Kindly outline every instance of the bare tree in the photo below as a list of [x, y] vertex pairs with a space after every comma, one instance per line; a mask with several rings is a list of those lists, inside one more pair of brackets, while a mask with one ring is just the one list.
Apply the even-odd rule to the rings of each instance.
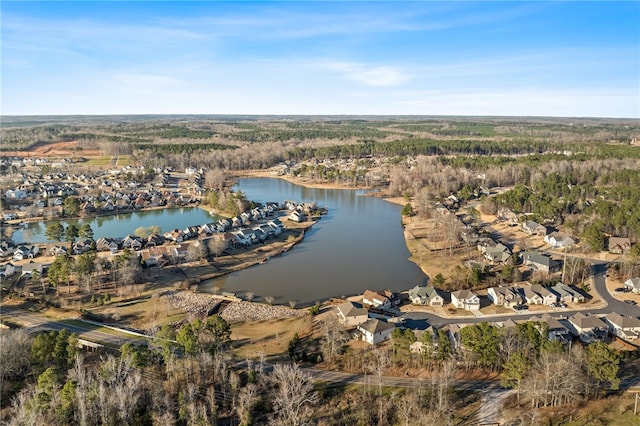
[[0, 380], [13, 379], [19, 378], [26, 374], [29, 368], [31, 353], [32, 338], [28, 334], [23, 331], [19, 330], [5, 330], [0, 333], [0, 358], [3, 362], [0, 362]]
[[223, 234], [218, 234], [211, 238], [208, 243], [208, 248], [210, 253], [214, 255], [214, 260], [217, 260], [217, 258], [227, 247], [227, 242]]
[[258, 387], [255, 383], [249, 383], [240, 389], [238, 396], [238, 401], [236, 409], [240, 422], [240, 426], [248, 426], [252, 424], [252, 417], [251, 413], [259, 398]]
[[310, 374], [303, 371], [295, 364], [278, 364], [274, 366], [273, 371], [268, 379], [275, 388], [273, 395], [274, 416], [276, 423], [280, 425], [293, 426], [305, 424], [307, 418], [309, 414], [309, 408], [319, 400], [319, 395], [313, 390], [313, 380]]
[[324, 360], [330, 362], [338, 355], [341, 353], [343, 346], [347, 340], [347, 335], [342, 326], [335, 315], [332, 315], [319, 322], [322, 332], [322, 351]]

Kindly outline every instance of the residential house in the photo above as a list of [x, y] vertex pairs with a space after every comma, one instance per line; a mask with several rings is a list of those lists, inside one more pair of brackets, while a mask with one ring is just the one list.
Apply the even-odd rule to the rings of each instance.
[[517, 288], [511, 287], [492, 287], [487, 290], [488, 297], [493, 304], [499, 306], [512, 307], [510, 306], [521, 304], [523, 301], [522, 296]]
[[149, 235], [144, 243], [145, 247], [153, 247], [158, 246], [164, 244], [165, 240], [163, 236], [155, 234], [150, 234], [152, 235]]
[[631, 247], [631, 242], [629, 238], [615, 237], [610, 237], [608, 240], [608, 252], [615, 254], [626, 254], [630, 251]]
[[539, 285], [531, 285], [530, 290], [534, 293], [540, 296], [542, 304], [547, 305], [551, 305], [558, 302], [558, 295], [550, 290], [549, 288]]
[[546, 323], [548, 327], [548, 339], [562, 342], [567, 344], [571, 339], [571, 333], [569, 329], [561, 322], [558, 319], [547, 314], [543, 314], [540, 321]]
[[544, 241], [549, 244], [554, 248], [568, 248], [575, 244], [575, 240], [565, 234], [558, 232], [554, 232], [549, 234], [544, 237]]
[[11, 276], [15, 274], [16, 270], [15, 266], [11, 263], [9, 261], [9, 263], [1, 265], [0, 266], [0, 278], [4, 279]]
[[492, 241], [491, 243], [479, 245], [478, 248], [483, 254], [486, 259], [493, 264], [498, 263], [504, 263], [508, 261], [511, 257], [511, 251], [508, 247], [501, 243], [495, 243]]
[[640, 294], [640, 277], [635, 277], [629, 279], [624, 282], [624, 287], [631, 290], [633, 293]]
[[163, 235], [166, 240], [168, 240], [179, 243], [183, 242], [186, 239], [183, 231], [179, 229], [174, 229], [171, 231], [165, 232]]
[[552, 273], [559, 270], [561, 265], [559, 261], [555, 261], [548, 256], [542, 254], [535, 251], [525, 251], [520, 254], [521, 259], [524, 264], [530, 266], [539, 271], [546, 273]]
[[611, 313], [604, 316], [604, 321], [609, 325], [609, 329], [612, 334], [623, 339], [628, 340], [640, 338], [640, 319], [632, 316], [626, 316], [616, 313]]
[[480, 306], [480, 299], [476, 294], [469, 290], [460, 290], [451, 293], [451, 302], [455, 307], [471, 311], [479, 310]]
[[86, 238], [82, 238], [72, 244], [72, 250], [73, 254], [77, 255], [85, 253], [92, 250], [95, 243], [92, 239]]
[[1, 241], [3, 242], [0, 242], [0, 257], [7, 257], [12, 255], [15, 249], [15, 248], [12, 242], [5, 241]]
[[384, 309], [392, 307], [394, 297], [392, 292], [385, 290], [380, 291], [376, 292], [369, 290], [364, 290], [362, 302], [364, 304], [376, 308]]
[[121, 242], [121, 247], [124, 249], [140, 250], [142, 248], [143, 244], [140, 238], [136, 236], [129, 234], [123, 238]]
[[363, 323], [358, 325], [357, 328], [362, 334], [362, 339], [371, 345], [375, 345], [389, 339], [396, 325], [377, 319], [369, 319]]
[[440, 294], [438, 290], [431, 286], [417, 286], [409, 290], [408, 294], [409, 298], [413, 304], [418, 305], [439, 306], [443, 306], [444, 302], [443, 298]]
[[28, 258], [30, 259], [35, 257], [39, 252], [39, 247], [34, 245], [19, 245], [14, 251], [13, 255], [13, 259], [17, 261], [23, 260]]
[[547, 228], [542, 225], [534, 221], [529, 220], [522, 223], [522, 227], [521, 229], [525, 232], [530, 235], [545, 236], [547, 233]]
[[43, 266], [41, 263], [37, 262], [30, 261], [29, 263], [22, 265], [21, 276], [25, 276], [30, 278], [33, 277], [34, 273], [38, 273], [42, 278], [43, 270]]
[[412, 353], [424, 353], [428, 351], [433, 349], [437, 345], [438, 339], [438, 334], [437, 330], [430, 326], [423, 330], [414, 330], [414, 334], [416, 337], [416, 341], [411, 344], [409, 348]]
[[368, 312], [365, 308], [358, 306], [352, 302], [348, 301], [337, 306], [337, 316], [340, 322], [347, 327], [354, 327], [363, 323], [368, 320]]
[[532, 290], [531, 285], [526, 285], [519, 288], [520, 291], [525, 302], [529, 304], [536, 305], [543, 304], [543, 298], [537, 293]]
[[294, 222], [303, 222], [305, 219], [305, 217], [303, 213], [297, 210], [294, 210], [287, 216], [289, 220], [293, 221]]
[[66, 254], [69, 250], [65, 247], [60, 245], [52, 245], [46, 250], [45, 254], [48, 256], [57, 256]]
[[572, 329], [571, 331], [583, 342], [588, 343], [598, 340], [602, 340], [606, 339], [607, 334], [609, 327], [604, 321], [595, 315], [583, 314], [581, 311], [568, 318], [568, 322]]
[[100, 237], [96, 242], [96, 251], [109, 251], [113, 253], [117, 251], [120, 247], [118, 243], [114, 238], [106, 237]]
[[585, 300], [585, 296], [575, 289], [560, 282], [548, 289], [555, 293], [556, 293], [560, 302], [565, 303], [583, 303]]

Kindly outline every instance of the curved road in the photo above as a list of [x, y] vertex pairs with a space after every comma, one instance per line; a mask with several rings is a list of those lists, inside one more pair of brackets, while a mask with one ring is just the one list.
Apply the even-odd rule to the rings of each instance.
[[[592, 280], [593, 287], [595, 291], [606, 304], [604, 308], [574, 310], [564, 309], [546, 313], [552, 316], [557, 317], [570, 315], [579, 312], [593, 314], [607, 314], [613, 312], [627, 316], [640, 317], [640, 306], [631, 305], [615, 299], [607, 290], [605, 280], [607, 269], [607, 263], [595, 263], [592, 268], [593, 271]], [[539, 316], [544, 313], [540, 312], [535, 313], [519, 311], [512, 314], [505, 314], [488, 316], [453, 318], [444, 318], [432, 313], [414, 312], [403, 313], [401, 317], [405, 319], [405, 324], [410, 328], [424, 329], [429, 325], [436, 327], [440, 327], [448, 324], [475, 323], [496, 321], [517, 320], [527, 319], [532, 317]]]

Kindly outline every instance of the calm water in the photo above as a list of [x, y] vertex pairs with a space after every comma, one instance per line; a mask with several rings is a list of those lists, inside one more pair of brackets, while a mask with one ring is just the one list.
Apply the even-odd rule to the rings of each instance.
[[267, 296], [275, 297], [276, 303], [287, 303], [293, 299], [301, 306], [336, 296], [357, 294], [366, 289], [377, 290], [381, 289], [406, 290], [421, 282], [425, 276], [416, 265], [408, 260], [410, 254], [404, 241], [400, 213], [401, 207], [377, 198], [364, 196], [362, 191], [314, 189], [295, 185], [280, 179], [270, 178], [240, 179], [238, 188], [246, 194], [248, 199], [261, 202], [290, 200], [301, 201], [315, 201], [319, 206], [328, 207], [329, 213], [313, 226], [303, 241], [285, 254], [271, 259], [266, 263], [201, 284], [200, 291], [211, 291], [215, 285], [224, 291], [234, 292], [241, 296], [248, 292], [254, 293], [258, 301]]
[[[186, 208], [176, 208], [135, 212], [124, 214], [82, 219], [73, 219], [61, 221], [65, 228], [72, 223], [79, 227], [86, 223], [90, 224], [94, 232], [94, 240], [103, 237], [123, 237], [134, 232], [137, 227], [159, 226], [164, 233], [176, 228], [183, 229], [188, 226], [205, 224], [217, 220], [206, 211], [196, 207], [188, 207]], [[50, 222], [32, 223], [25, 230], [16, 231], [11, 238], [17, 243], [27, 242], [36, 243], [50, 243], [44, 235], [46, 227]]]

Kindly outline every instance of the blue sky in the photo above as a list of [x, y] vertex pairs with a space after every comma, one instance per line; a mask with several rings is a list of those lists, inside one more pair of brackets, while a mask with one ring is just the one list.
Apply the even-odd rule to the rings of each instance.
[[7, 115], [64, 114], [322, 114], [572, 116], [640, 118], [640, 2], [477, 2], [152, 2], [38, 2], [1, 1], [1, 113]]

